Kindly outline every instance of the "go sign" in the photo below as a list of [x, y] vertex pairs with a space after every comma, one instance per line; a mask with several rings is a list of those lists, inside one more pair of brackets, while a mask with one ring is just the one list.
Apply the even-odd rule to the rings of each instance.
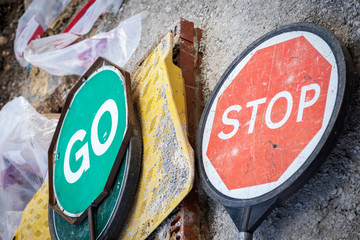
[[344, 56], [343, 49], [332, 34], [320, 27], [310, 24], [295, 24], [272, 32], [257, 40], [236, 59], [224, 74], [214, 90], [204, 111], [198, 137], [199, 167], [205, 190], [226, 206], [247, 206], [252, 200], [258, 203], [273, 198], [284, 191], [291, 192], [289, 187], [295, 182], [305, 182], [304, 174], [309, 175], [309, 166], [316, 165], [323, 158], [324, 146], [328, 146], [333, 137], [337, 119], [348, 95], [345, 96], [346, 77], [349, 73], [345, 61], [348, 55]]
[[108, 185], [109, 178], [119, 165], [127, 146], [129, 135], [132, 129], [132, 125], [129, 121], [129, 114], [132, 110], [128, 103], [127, 86], [124, 76], [118, 69], [112, 66], [102, 66], [88, 77], [76, 87], [73, 98], [68, 101], [69, 106], [63, 117], [60, 121], [61, 127], [58, 133], [58, 137], [55, 148], [55, 162], [53, 172], [53, 186], [56, 203], [59, 208], [66, 216], [74, 218], [79, 217], [93, 202], [99, 202], [100, 198], [104, 195], [106, 185]]
[[[90, 132], [91, 148], [96, 156], [100, 156], [104, 154], [109, 148], [113, 141], [117, 130], [118, 124], [118, 110], [117, 105], [113, 99], [109, 99], [104, 102], [96, 113], [91, 126]], [[87, 133], [85, 130], [81, 129], [76, 132], [72, 136], [69, 141], [66, 148], [64, 160], [63, 170], [65, 178], [68, 183], [73, 183], [77, 182], [84, 172], [90, 168], [89, 149], [88, 141], [75, 153], [75, 160], [78, 161], [81, 157], [83, 158], [79, 169], [75, 172], [72, 171], [70, 167], [70, 154], [72, 149], [74, 145], [77, 141], [83, 142], [84, 139]], [[110, 114], [111, 118], [110, 126], [110, 135], [106, 131], [103, 137], [104, 143], [100, 143], [98, 132], [99, 123], [100, 119], [106, 112], [107, 110]]]

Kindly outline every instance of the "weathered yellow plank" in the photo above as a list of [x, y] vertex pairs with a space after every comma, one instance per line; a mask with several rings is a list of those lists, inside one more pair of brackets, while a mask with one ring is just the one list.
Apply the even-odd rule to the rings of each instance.
[[187, 140], [186, 123], [186, 108], [185, 87], [180, 68], [174, 65], [172, 61], [173, 35], [169, 33], [143, 63], [135, 75], [135, 83], [133, 87], [141, 121], [143, 141], [143, 165], [137, 192], [127, 220], [124, 225], [120, 239], [145, 239], [173, 210], [189, 192], [192, 188], [194, 176], [194, 156], [193, 151]]
[[48, 240], [51, 240], [48, 224], [48, 180], [43, 185], [33, 197], [24, 210], [22, 216], [20, 224], [16, 233], [15, 234], [13, 239], [17, 240], [20, 239]]

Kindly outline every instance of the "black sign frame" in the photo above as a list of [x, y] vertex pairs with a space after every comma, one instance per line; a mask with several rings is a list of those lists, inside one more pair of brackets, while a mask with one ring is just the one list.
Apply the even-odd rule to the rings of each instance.
[[[324, 28], [311, 23], [296, 23], [281, 27], [266, 34], [254, 42], [248, 47], [233, 61], [219, 80], [210, 96], [202, 115], [197, 136], [197, 167], [200, 177], [201, 184], [207, 194], [216, 201], [225, 206], [238, 228], [240, 232], [252, 232], [257, 228], [267, 215], [279, 202], [284, 200], [296, 191], [307, 182], [312, 175], [314, 175], [329, 154], [339, 136], [349, 112], [352, 92], [354, 83], [353, 66], [349, 52], [335, 37], [331, 32]], [[286, 181], [276, 188], [258, 197], [247, 199], [236, 199], [225, 195], [215, 188], [211, 183], [205, 171], [202, 156], [202, 144], [205, 126], [210, 110], [220, 89], [229, 75], [240, 62], [253, 50], [263, 42], [277, 35], [292, 31], [304, 31], [312, 33], [323, 39], [333, 51], [338, 69], [338, 91], [336, 97], [336, 101], [333, 112], [327, 127], [320, 141], [311, 154], [301, 167], [290, 177]]]

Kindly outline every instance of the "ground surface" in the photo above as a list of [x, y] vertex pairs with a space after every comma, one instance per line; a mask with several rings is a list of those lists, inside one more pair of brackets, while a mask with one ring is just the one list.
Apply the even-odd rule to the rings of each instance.
[[[217, 1], [186, 1], [126, 0], [117, 15], [107, 15], [101, 18], [97, 26], [98, 31], [110, 30], [123, 20], [135, 14], [146, 10], [149, 14], [143, 24], [142, 39], [139, 47], [125, 67], [133, 73], [136, 69], [135, 64], [150, 48], [160, 36], [175, 25], [180, 16], [193, 22], [205, 31], [202, 42], [203, 58], [201, 73], [206, 100], [228, 65], [252, 42], [264, 34], [282, 25], [297, 22], [313, 22], [325, 27], [334, 33], [338, 39], [342, 41], [351, 53], [355, 65], [356, 83], [359, 79], [357, 73], [360, 68], [360, 2], [347, 0], [300, 1], [296, 0], [280, 1], [251, 0]], [[324, 164], [313, 178], [299, 191], [276, 208], [261, 225], [254, 234], [254, 239], [360, 239], [360, 142], [359, 138], [360, 126], [360, 92], [357, 86], [354, 90], [352, 114], [344, 127], [344, 131]], [[0, 107], [14, 96], [25, 94], [41, 112], [59, 111], [66, 92], [73, 82], [72, 78], [54, 78], [46, 76], [44, 81], [55, 83], [50, 85], [59, 87], [47, 87], [50, 93], [39, 96], [22, 88], [35, 80], [26, 78], [25, 70], [17, 64], [13, 55], [13, 40], [18, 18], [23, 10], [21, 3], [1, 0], [0, 5], [0, 14], [6, 19], [1, 21], [0, 46]], [[236, 239], [237, 229], [222, 206], [208, 199], [211, 207], [207, 217], [210, 223], [210, 234], [212, 239]]]

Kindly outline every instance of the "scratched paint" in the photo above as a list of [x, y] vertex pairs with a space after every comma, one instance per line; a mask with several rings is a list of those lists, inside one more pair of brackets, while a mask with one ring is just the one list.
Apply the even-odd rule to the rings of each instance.
[[143, 63], [136, 73], [133, 87], [141, 122], [143, 141], [143, 166], [138, 188], [130, 213], [119, 239], [144, 239], [171, 213], [192, 188], [194, 176], [194, 160], [193, 151], [187, 140], [186, 123], [186, 105], [184, 93], [185, 89], [181, 70], [172, 63], [173, 35], [169, 33]]
[[334, 107], [337, 90], [337, 72], [335, 58], [330, 48], [324, 40], [309, 32], [291, 32], [272, 37], [254, 49], [241, 60], [222, 85], [213, 103], [206, 122], [204, 134], [202, 151], [205, 170], [212, 184], [222, 193], [235, 198], [246, 199], [260, 196], [272, 190], [284, 182], [298, 170], [317, 145], [329, 122], [332, 111]]

